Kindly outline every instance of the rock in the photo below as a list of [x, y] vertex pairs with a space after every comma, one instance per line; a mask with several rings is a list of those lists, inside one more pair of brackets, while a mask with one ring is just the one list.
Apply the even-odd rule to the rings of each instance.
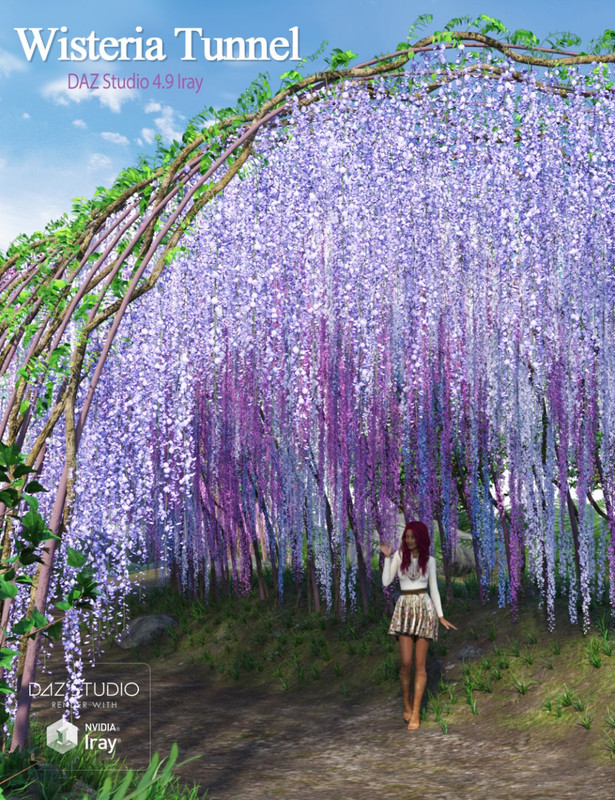
[[451, 574], [455, 577], [460, 577], [471, 573], [476, 567], [473, 549], [465, 545], [458, 543], [455, 548], [455, 552], [452, 564], [451, 565]]
[[483, 652], [482, 648], [476, 645], [472, 644], [465, 644], [457, 654], [457, 658], [462, 660], [469, 659], [478, 658], [482, 656]]
[[177, 621], [171, 617], [165, 614], [155, 614], [138, 617], [131, 621], [126, 631], [116, 640], [118, 645], [124, 649], [129, 649], [135, 647], [147, 646], [152, 643], [170, 628], [177, 626]]

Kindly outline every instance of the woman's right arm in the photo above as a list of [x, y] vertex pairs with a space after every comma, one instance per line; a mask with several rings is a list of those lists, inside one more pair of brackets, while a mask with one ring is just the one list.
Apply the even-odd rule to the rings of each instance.
[[397, 575], [400, 563], [400, 555], [398, 550], [391, 556], [385, 558], [382, 579], [383, 586], [387, 586], [391, 584]]

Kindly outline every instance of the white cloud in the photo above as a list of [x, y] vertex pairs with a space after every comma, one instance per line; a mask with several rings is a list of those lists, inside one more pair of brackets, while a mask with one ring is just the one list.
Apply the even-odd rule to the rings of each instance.
[[14, 238], [21, 233], [30, 234], [35, 231], [42, 231], [51, 220], [57, 219], [70, 210], [75, 197], [91, 197], [98, 185], [109, 185], [124, 164], [102, 155], [70, 150], [65, 152], [53, 151], [53, 157], [43, 148], [35, 148], [19, 159], [7, 158], [6, 164], [0, 173], [2, 186], [11, 187], [11, 192], [0, 192], [0, 249], [5, 249]]
[[26, 64], [10, 53], [0, 48], [0, 76], [4, 77], [8, 77], [12, 72], [25, 70]]
[[[15, 179], [14, 185], [20, 187], [8, 197], [0, 196], [0, 248], [6, 249], [11, 241], [21, 233], [31, 233], [37, 230], [42, 231], [51, 220], [59, 218], [70, 206], [70, 200], [79, 194], [78, 181], [67, 187], [55, 175], [52, 183], [45, 187], [47, 191], [41, 193], [40, 186], [41, 164], [27, 163], [20, 162], [20, 169], [18, 175], [14, 165], [5, 165], [9, 180]], [[19, 185], [24, 176], [23, 168], [30, 178], [27, 184], [31, 189]], [[67, 196], [60, 199], [54, 196], [55, 192], [63, 190]], [[78, 179], [83, 181], [83, 174]]]
[[6, 167], [7, 163], [7, 159], [2, 157], [0, 157], [0, 170], [4, 169]]
[[125, 136], [119, 133], [113, 132], [102, 132], [100, 135], [104, 140], [114, 144], [121, 145], [129, 145], [129, 139]]
[[68, 106], [70, 102], [80, 103], [84, 100], [91, 100], [95, 92], [86, 88], [82, 88], [68, 89], [68, 78], [64, 77], [51, 82], [45, 85], [42, 89], [42, 93], [45, 98], [50, 99], [58, 105]]
[[[157, 131], [162, 136], [163, 140], [169, 143], [175, 139], [181, 140], [183, 133], [182, 127], [178, 122], [186, 118], [177, 112], [170, 106], [151, 101], [145, 106], [145, 113], [159, 113], [160, 115], [153, 120]], [[147, 137], [151, 129], [142, 129], [142, 137], [149, 143], [154, 140]]]
[[87, 124], [84, 120], [80, 119], [75, 119], [72, 124], [76, 127], [80, 129], [87, 129]]
[[153, 143], [155, 139], [156, 131], [152, 129], [148, 128], [142, 128], [141, 135], [146, 143], [151, 144]]
[[31, 118], [31, 116], [29, 113], [25, 112], [22, 115], [22, 119], [27, 120]]
[[99, 153], [93, 153], [90, 157], [88, 164], [88, 169], [93, 170], [99, 170], [107, 168], [112, 164], [112, 160], [107, 156], [103, 154]]
[[113, 112], [118, 114], [121, 110], [121, 106], [126, 102], [134, 99], [138, 96], [138, 92], [136, 90], [126, 89], [104, 89], [99, 91], [99, 100], [101, 105], [109, 108]]
[[70, 102], [79, 103], [97, 98], [101, 106], [109, 108], [113, 113], [119, 113], [123, 104], [136, 98], [138, 94], [137, 90], [125, 89], [90, 89], [85, 87], [69, 88], [68, 77], [64, 77], [46, 84], [41, 91], [44, 97], [51, 100], [58, 105], [68, 106]]

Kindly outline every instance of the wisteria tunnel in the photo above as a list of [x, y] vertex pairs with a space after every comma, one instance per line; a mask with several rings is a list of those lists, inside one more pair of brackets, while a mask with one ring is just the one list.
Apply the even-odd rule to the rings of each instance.
[[[38, 495], [42, 514], [63, 537], [49, 552], [49, 586], [36, 589], [39, 609], [72, 586], [76, 570], [66, 559], [70, 547], [86, 552], [102, 591], [92, 625], [121, 616], [134, 564], [164, 566], [181, 590], [208, 599], [226, 591], [266, 593], [263, 572], [270, 570], [281, 603], [287, 568], [306, 584], [315, 607], [340, 613], [368, 602], [381, 541], [396, 544], [398, 515], [424, 520], [441, 544], [447, 578], [462, 513], [469, 520], [481, 592], [495, 585], [500, 605], [516, 607], [525, 579], [534, 581], [553, 626], [555, 593], [566, 595], [571, 619], [589, 625], [591, 600], [615, 603], [615, 100], [605, 71], [531, 71], [466, 48], [452, 58], [440, 45], [390, 75], [351, 76], [343, 82], [289, 95], [284, 115], [260, 115], [268, 124], [237, 129], [233, 159], [204, 162], [198, 150], [177, 157], [168, 181], [152, 168], [145, 190], [128, 191], [97, 214], [103, 221], [88, 240], [85, 233], [67, 257], [32, 246], [27, 271], [16, 257], [1, 274], [3, 296], [12, 298], [13, 314], [2, 321], [4, 437], [18, 443], [50, 493]], [[69, 665], [79, 673], [79, 611], [71, 609], [62, 629]], [[31, 595], [24, 591], [13, 598], [10, 614], [25, 614]], [[227, 145], [220, 126], [217, 150]]]

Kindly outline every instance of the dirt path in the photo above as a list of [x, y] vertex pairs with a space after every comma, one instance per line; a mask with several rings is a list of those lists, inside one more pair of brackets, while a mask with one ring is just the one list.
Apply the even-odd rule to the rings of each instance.
[[189, 727], [163, 722], [156, 736], [168, 746], [177, 737], [183, 755], [199, 752], [204, 756], [187, 767], [184, 773], [208, 787], [213, 800], [249, 800], [278, 797], [293, 800], [371, 800], [375, 797], [441, 800], [536, 800], [590, 796], [596, 800], [612, 800], [615, 767], [609, 763], [598, 769], [554, 751], [549, 742], [536, 741], [527, 733], [495, 738], [484, 723], [469, 721], [444, 735], [434, 723], [425, 725], [416, 733], [408, 733], [401, 719], [398, 697], [382, 702], [366, 697], [358, 701], [329, 702], [326, 706], [301, 698], [284, 697], [241, 691], [202, 691], [195, 682], [173, 708], [173, 716], [192, 699], [199, 698], [199, 714], [191, 714]]
[[[180, 747], [180, 760], [196, 755], [200, 756], [177, 773], [209, 790], [209, 800], [256, 800], [278, 798], [289, 800], [372, 800], [378, 796], [393, 800], [539, 800], [590, 797], [594, 800], [612, 800], [615, 777], [615, 759], [589, 760], [583, 748], [583, 730], [579, 728], [578, 747], [560, 746], [527, 731], [505, 732], [489, 714], [487, 706], [478, 716], [465, 715], [461, 721], [451, 725], [446, 736], [434, 722], [424, 724], [418, 732], [408, 733], [403, 723], [397, 687], [392, 684], [374, 694], [370, 687], [361, 697], [323, 697], [322, 691], [317, 695], [249, 689], [240, 683], [222, 688], [208, 683], [208, 669], [177, 663], [173, 665], [152, 659], [152, 748], [166, 755], [175, 740]], [[144, 756], [145, 718], [134, 718], [121, 730], [122, 754], [135, 764]], [[106, 659], [130, 660], [126, 653], [115, 648], [105, 654]], [[114, 719], [112, 712], [98, 712], [97, 720]]]

